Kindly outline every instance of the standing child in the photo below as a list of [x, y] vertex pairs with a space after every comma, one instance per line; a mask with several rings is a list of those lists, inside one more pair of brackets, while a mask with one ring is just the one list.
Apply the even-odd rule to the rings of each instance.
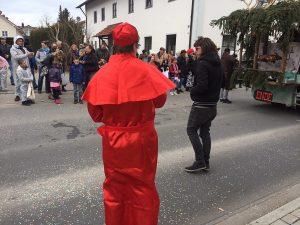
[[177, 95], [179, 93], [180, 83], [179, 72], [179, 68], [177, 64], [177, 60], [174, 56], [171, 61], [171, 64], [169, 70], [169, 78], [173, 81], [176, 86], [176, 89], [172, 89], [170, 92], [171, 95]]
[[70, 70], [70, 81], [73, 85], [74, 97], [74, 104], [81, 103], [79, 104], [83, 104], [82, 100], [81, 99], [83, 91], [84, 74], [84, 68], [82, 64], [80, 64], [80, 61], [78, 57], [75, 57], [73, 61], [74, 65], [73, 63]]
[[49, 77], [50, 85], [52, 92], [53, 97], [54, 99], [54, 103], [57, 104], [62, 104], [60, 96], [59, 96], [61, 92], [60, 85], [61, 81], [62, 81], [61, 77], [62, 71], [62, 64], [58, 61], [54, 60], [52, 66], [49, 71]]
[[33, 101], [27, 98], [27, 95], [29, 84], [33, 82], [33, 76], [29, 67], [28, 68], [27, 60], [23, 59], [18, 61], [19, 65], [17, 69], [17, 78], [20, 83], [20, 93], [21, 97], [22, 105], [27, 106], [29, 106], [34, 103]]
[[7, 74], [9, 66], [9, 64], [6, 60], [6, 59], [0, 56], [0, 91], [7, 91]]

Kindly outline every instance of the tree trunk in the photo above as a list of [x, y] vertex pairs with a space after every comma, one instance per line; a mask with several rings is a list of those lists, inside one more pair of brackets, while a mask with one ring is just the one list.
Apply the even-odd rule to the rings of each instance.
[[244, 44], [242, 41], [240, 45], [239, 58], [239, 69], [241, 67], [243, 54]]
[[258, 67], [258, 56], [260, 44], [261, 34], [256, 34], [256, 37], [255, 50], [253, 62], [253, 69], [257, 69]]
[[282, 57], [281, 68], [281, 72], [283, 72], [284, 73], [286, 69], [287, 65], [287, 50], [283, 50], [282, 53], [283, 53]]

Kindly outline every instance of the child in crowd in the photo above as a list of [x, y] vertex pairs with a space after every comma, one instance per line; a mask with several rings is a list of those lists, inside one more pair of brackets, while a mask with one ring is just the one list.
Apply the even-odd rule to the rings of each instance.
[[7, 91], [7, 74], [9, 66], [9, 65], [5, 58], [4, 58], [0, 56], [0, 91]]
[[31, 69], [28, 67], [27, 62], [26, 60], [20, 60], [18, 61], [19, 65], [17, 69], [17, 79], [19, 80], [20, 84], [20, 90], [22, 105], [27, 106], [29, 106], [34, 103], [33, 101], [27, 98], [27, 94], [29, 85], [33, 82], [33, 76], [31, 72]]
[[73, 63], [70, 70], [70, 81], [73, 85], [74, 97], [74, 104], [81, 103], [79, 104], [83, 104], [82, 100], [81, 99], [83, 91], [83, 84], [85, 75], [84, 72], [84, 68], [82, 64], [81, 65], [78, 57], [75, 57], [73, 61]]
[[61, 76], [62, 72], [62, 66], [60, 62], [55, 60], [54, 59], [52, 66], [49, 70], [49, 77], [50, 85], [55, 104], [62, 104], [60, 96], [61, 91], [60, 84], [62, 80]]
[[169, 79], [170, 79], [175, 83], [176, 87], [176, 89], [171, 90], [170, 93], [172, 95], [177, 95], [178, 93], [180, 82], [179, 73], [179, 69], [177, 64], [177, 60], [174, 56], [174, 58], [172, 58], [171, 63], [169, 70]]

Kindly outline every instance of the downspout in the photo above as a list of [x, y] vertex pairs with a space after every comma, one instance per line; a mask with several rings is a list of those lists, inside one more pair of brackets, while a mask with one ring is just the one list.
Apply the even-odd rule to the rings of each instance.
[[193, 27], [194, 13], [194, 4], [195, 0], [192, 0], [191, 14], [190, 27], [190, 31], [189, 44], [189, 48], [191, 48], [192, 42], [192, 37]]

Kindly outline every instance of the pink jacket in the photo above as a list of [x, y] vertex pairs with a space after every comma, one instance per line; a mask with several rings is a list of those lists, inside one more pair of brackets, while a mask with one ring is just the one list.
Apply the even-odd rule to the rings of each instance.
[[0, 68], [4, 68], [4, 67], [8, 68], [9, 66], [9, 65], [5, 58], [4, 58], [0, 56]]

